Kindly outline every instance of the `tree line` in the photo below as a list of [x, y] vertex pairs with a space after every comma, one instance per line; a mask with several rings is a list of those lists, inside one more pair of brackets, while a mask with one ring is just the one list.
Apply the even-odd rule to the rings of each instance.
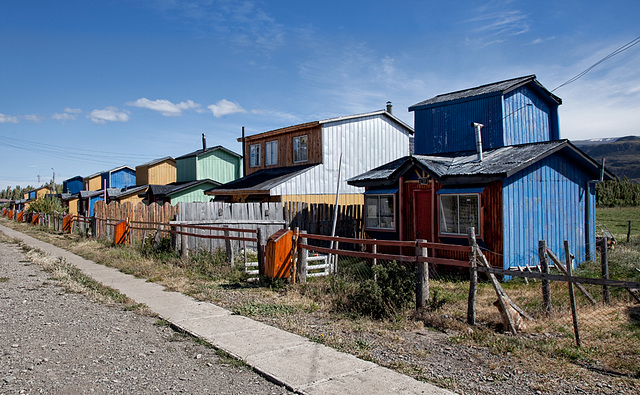
[[629, 206], [640, 206], [640, 184], [630, 181], [626, 176], [620, 179], [611, 180], [596, 184], [596, 205], [602, 207]]

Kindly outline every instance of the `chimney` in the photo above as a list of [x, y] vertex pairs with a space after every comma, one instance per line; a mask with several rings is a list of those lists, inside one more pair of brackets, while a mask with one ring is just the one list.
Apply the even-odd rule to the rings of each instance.
[[476, 145], [477, 153], [477, 158], [478, 162], [483, 160], [482, 148], [481, 133], [481, 129], [482, 129], [484, 125], [479, 123], [474, 122], [469, 126], [472, 126], [475, 130]]
[[386, 104], [386, 111], [390, 114], [392, 114], [392, 103], [391, 101], [387, 101]]
[[206, 146], [206, 140], [205, 133], [202, 133], [202, 141], [203, 151], [205, 151], [207, 147]]

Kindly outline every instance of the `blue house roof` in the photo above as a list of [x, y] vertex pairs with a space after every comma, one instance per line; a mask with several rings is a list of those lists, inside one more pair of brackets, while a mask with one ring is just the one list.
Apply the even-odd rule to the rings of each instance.
[[465, 99], [499, 94], [504, 95], [518, 88], [531, 83], [535, 86], [537, 90], [559, 105], [563, 102], [560, 98], [554, 95], [538, 82], [535, 75], [527, 75], [529, 76], [520, 77], [484, 85], [472, 88], [444, 94], [438, 95], [409, 107], [409, 111], [413, 111], [436, 105], [444, 104], [448, 104], [455, 101], [461, 101]]

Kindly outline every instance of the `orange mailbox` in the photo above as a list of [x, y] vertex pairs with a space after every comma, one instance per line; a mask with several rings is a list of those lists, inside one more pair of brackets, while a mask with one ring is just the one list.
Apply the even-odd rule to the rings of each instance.
[[292, 242], [293, 231], [286, 229], [281, 229], [268, 238], [266, 247], [264, 274], [269, 277], [276, 278], [288, 278], [290, 275], [291, 266]]

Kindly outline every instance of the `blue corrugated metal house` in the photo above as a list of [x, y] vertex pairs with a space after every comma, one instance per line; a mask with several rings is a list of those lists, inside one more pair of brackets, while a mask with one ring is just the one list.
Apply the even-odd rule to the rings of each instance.
[[76, 194], [83, 190], [83, 177], [81, 176], [77, 176], [63, 181], [63, 193]]
[[136, 174], [135, 170], [131, 167], [127, 166], [122, 166], [101, 173], [101, 189], [104, 189], [106, 181], [106, 188], [125, 188], [129, 187], [136, 186]]
[[[467, 229], [473, 225], [480, 244], [489, 251], [488, 256], [494, 266], [506, 268], [538, 264], [538, 241], [544, 239], [557, 256], [564, 257], [563, 241], [568, 240], [577, 264], [595, 257], [595, 182], [601, 175], [600, 165], [567, 141], [559, 139], [557, 108], [561, 100], [546, 90], [533, 75], [438, 96], [409, 107], [415, 114], [415, 155], [399, 159], [349, 180], [350, 184], [367, 187], [365, 228], [370, 237], [405, 240], [423, 239], [462, 244], [467, 243]], [[475, 135], [480, 125], [472, 128], [472, 123], [483, 124], [480, 145]], [[613, 178], [612, 174], [605, 171], [604, 178]]]

